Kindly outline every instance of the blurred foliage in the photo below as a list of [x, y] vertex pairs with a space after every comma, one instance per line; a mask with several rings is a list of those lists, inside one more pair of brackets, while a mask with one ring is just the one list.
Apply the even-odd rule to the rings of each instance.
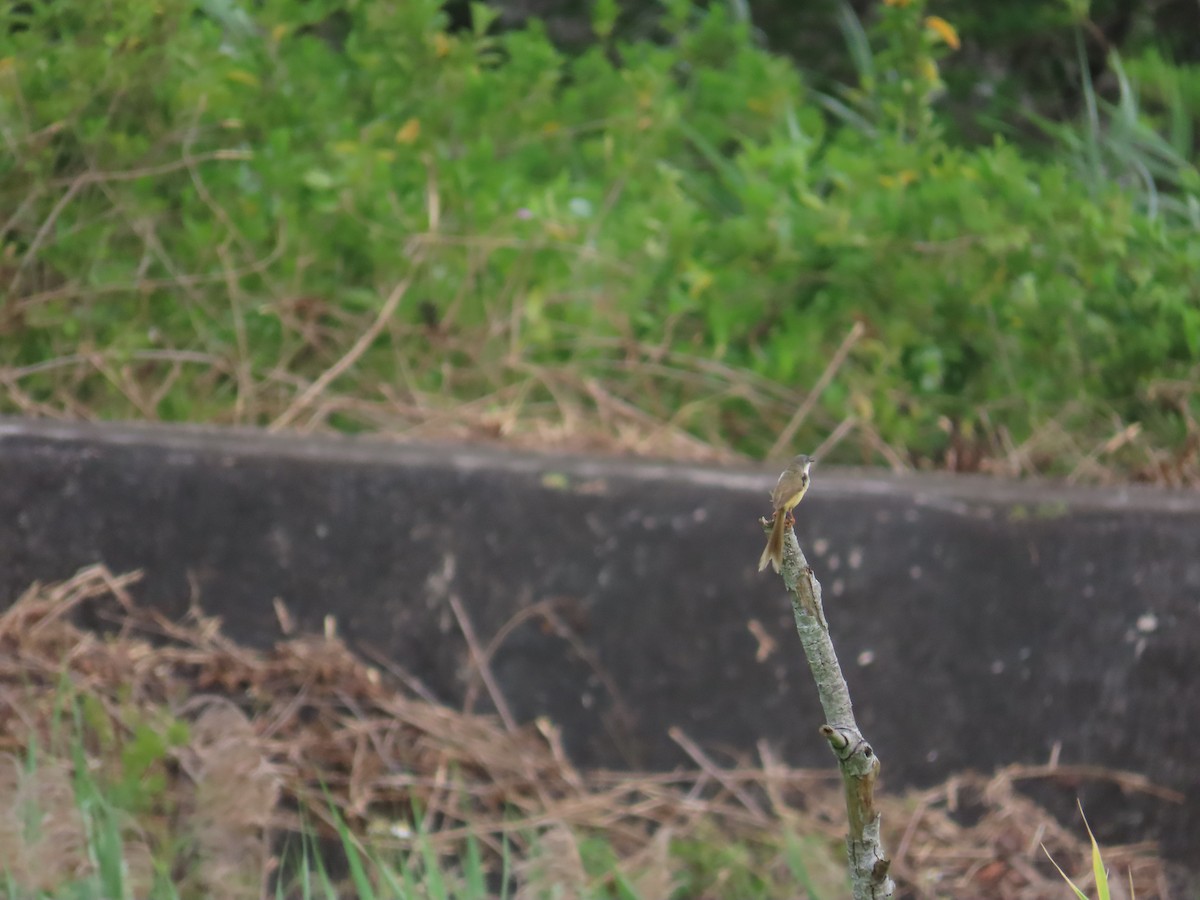
[[[385, 4], [344, 0], [58, 1], [12, 7], [0, 48], [0, 119], [7, 153], [0, 160], [0, 368], [5, 411], [332, 426], [348, 430], [391, 427], [404, 407], [478, 400], [586, 416], [600, 384], [608, 395], [719, 444], [761, 455], [856, 321], [866, 330], [797, 437], [809, 447], [850, 416], [873, 438], [843, 457], [870, 456], [881, 441], [917, 461], [961, 466], [1020, 447], [1051, 423], [1066, 441], [1024, 454], [1027, 470], [1060, 470], [1129, 423], [1139, 423], [1176, 472], [1195, 464], [1196, 373], [1200, 355], [1200, 238], [1190, 140], [1200, 77], [1148, 53], [1128, 65], [1127, 92], [1150, 105], [1091, 100], [1091, 120], [1047, 135], [1061, 150], [1037, 159], [1000, 137], [976, 148], [955, 143], [937, 110], [958, 31], [917, 0], [883, 3], [864, 25], [845, 7], [840, 18], [855, 76], [841, 88], [808, 89], [794, 64], [762, 49], [737, 6], [664, 3], [656, 40], [621, 39], [616, 3], [594, 4], [591, 46], [567, 56], [538, 23], [499, 32], [494, 9], [475, 3], [453, 23], [438, 0]], [[395, 315], [368, 330], [401, 280], [412, 279]]]
[[[956, 24], [964, 38], [964, 50], [949, 62], [946, 79], [951, 89], [956, 126], [988, 143], [992, 132], [1021, 108], [1032, 105], [1039, 114], [1059, 118], [1079, 111], [1081, 82], [1075, 53], [1074, 26], [1082, 15], [1089, 23], [1089, 66], [1094, 76], [1103, 73], [1110, 51], [1130, 56], [1154, 51], [1180, 63], [1200, 62], [1200, 5], [1188, 0], [1026, 0], [998, 4], [989, 0], [939, 0], [929, 10]], [[887, 7], [876, 0], [710, 0], [724, 3], [756, 24], [756, 37], [774, 51], [790, 56], [817, 87], [826, 88], [853, 77], [853, 69], [842, 47], [829, 39], [847, 8], [867, 23]], [[592, 0], [489, 0], [507, 27], [519, 27], [532, 17], [544, 20], [558, 45], [577, 51], [594, 39], [587, 26]], [[626, 39], [658, 39], [663, 36], [659, 4], [615, 0], [617, 34]], [[445, 5], [454, 20], [465, 19], [471, 0], [451, 0]]]

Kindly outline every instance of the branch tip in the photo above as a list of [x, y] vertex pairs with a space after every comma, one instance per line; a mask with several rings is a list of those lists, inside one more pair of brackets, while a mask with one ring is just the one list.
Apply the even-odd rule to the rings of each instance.
[[847, 737], [831, 726], [827, 724], [823, 724], [818, 729], [819, 733], [826, 738], [835, 752], [844, 749], [849, 743]]

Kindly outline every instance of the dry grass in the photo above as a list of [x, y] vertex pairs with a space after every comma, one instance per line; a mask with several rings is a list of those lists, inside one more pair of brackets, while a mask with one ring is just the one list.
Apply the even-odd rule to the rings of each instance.
[[[221, 634], [219, 623], [196, 612], [179, 624], [137, 606], [128, 591], [137, 575], [116, 576], [96, 566], [61, 584], [33, 587], [0, 617], [0, 807], [0, 858], [22, 860], [12, 876], [21, 886], [46, 889], [87, 869], [82, 830], [72, 799], [62, 740], [71, 704], [84, 704], [86, 729], [75, 735], [98, 778], [120, 779], [121, 750], [146, 723], [188, 722], [187, 741], [169, 747], [162, 765], [170, 779], [152, 814], [122, 829], [134, 869], [163, 852], [165, 836], [183, 833], [191, 839], [187, 877], [203, 896], [219, 884], [225, 897], [256, 896], [278, 862], [270, 853], [282, 835], [307, 827], [334, 837], [338, 815], [361, 840], [382, 851], [411, 852], [418, 817], [436, 851], [453, 854], [471, 836], [498, 856], [504, 841], [514, 851], [518, 884], [557, 883], [564, 897], [581, 896], [587, 876], [580, 855], [582, 838], [601, 836], [616, 855], [618, 871], [648, 899], [669, 897], [685, 866], [670, 849], [678, 842], [707, 842], [716, 848], [739, 841], [758, 847], [786, 883], [781, 833], [803, 834], [836, 861], [844, 822], [837, 772], [788, 769], [763, 748], [760, 768], [720, 769], [699, 753], [700, 769], [667, 773], [578, 772], [570, 765], [550, 724], [520, 726], [431, 704], [365, 664], [333, 636], [287, 639], [265, 653], [236, 645]], [[1071, 875], [1090, 871], [1089, 849], [1079, 829], [1065, 829], [1013, 787], [1021, 779], [1057, 777], [1053, 767], [1011, 768], [991, 777], [957, 776], [938, 788], [880, 801], [903, 897], [1047, 898], [1064, 896], [1063, 884], [1040, 851], [1042, 844]], [[1106, 847], [1108, 864], [1131, 873], [1140, 898], [1166, 897], [1162, 871], [1151, 846]], [[72, 615], [86, 604], [112, 626], [104, 635], [76, 627]], [[1072, 777], [1114, 778], [1127, 790], [1156, 790], [1140, 776], [1060, 770]], [[10, 824], [41, 810], [40, 844]], [[48, 761], [31, 774], [22, 759], [35, 744]], [[727, 896], [717, 886], [696, 896]]]
[[[779, 435], [766, 456], [783, 459], [790, 440], [799, 430], [826, 436], [811, 452], [848, 463], [902, 471], [921, 469], [1020, 477], [1062, 473], [1069, 483], [1105, 485], [1132, 481], [1171, 487], [1200, 487], [1200, 424], [1191, 413], [1200, 395], [1200, 382], [1162, 382], [1145, 388], [1146, 397], [1182, 422], [1186, 433], [1177, 447], [1162, 447], [1141, 423], [1124, 421], [1115, 410], [1085, 433], [1078, 426], [1084, 412], [1069, 405], [1038, 424], [1018, 442], [1004, 425], [991, 425], [987, 408], [977, 410], [984, 428], [967, 437], [948, 419], [941, 422], [946, 444], [937, 458], [918, 457], [880, 434], [868, 409], [833, 416], [818, 403], [823, 390], [836, 381], [857, 336], [852, 331], [812, 390], [798, 390], [720, 363], [643, 343], [585, 336], [564, 337], [562, 363], [536, 363], [516, 355], [481, 365], [449, 366], [446, 359], [475, 357], [491, 336], [481, 333], [435, 340], [415, 327], [348, 316], [329, 335], [309, 334], [311, 355], [332, 358], [316, 376], [305, 374], [288, 358], [266, 367], [194, 349], [141, 350], [116, 354], [88, 348], [30, 365], [0, 367], [0, 402], [6, 410], [41, 418], [94, 421], [114, 417], [158, 421], [161, 399], [181, 387], [194, 396], [211, 396], [231, 380], [240, 383], [233, 406], [196, 412], [195, 420], [230, 425], [262, 424], [299, 433], [373, 432], [402, 440], [500, 443], [518, 449], [642, 456], [715, 463], [746, 459], [745, 446]], [[397, 363], [400, 379], [377, 377], [361, 371], [346, 375], [387, 324], [398, 347], [424, 346], [424, 352]], [[443, 367], [445, 380], [440, 390], [425, 389], [415, 374]], [[386, 300], [399, 302], [408, 283], [403, 281]], [[574, 354], [592, 356], [585, 367], [571, 360]], [[102, 405], [87, 398], [99, 391], [107, 397]]]
[[[0, 365], [0, 411], [60, 419], [160, 419], [166, 407], [174, 418], [302, 432], [371, 431], [409, 440], [488, 441], [529, 449], [655, 456], [699, 462], [721, 462], [752, 454], [788, 458], [796, 436], [826, 436], [816, 452], [848, 463], [1017, 476], [1059, 473], [1078, 483], [1141, 481], [1169, 486], [1200, 486], [1200, 425], [1194, 414], [1200, 395], [1200, 380], [1157, 381], [1140, 390], [1142, 405], [1177, 424], [1178, 439], [1168, 446], [1145, 425], [1071, 402], [1027, 423], [1029, 434], [1017, 440], [1001, 422], [1001, 410], [1026, 402], [1013, 396], [972, 412], [977, 424], [965, 435], [957, 422], [943, 419], [941, 449], [925, 457], [880, 434], [872, 402], [852, 389], [855, 366], [872, 365], [870, 353], [856, 360], [868, 329], [856, 321], [812, 385], [787, 385], [711, 358], [711, 352], [680, 353], [679, 322], [664, 320], [656, 341], [635, 337], [627, 321], [617, 336], [602, 337], [547, 320], [536, 342], [531, 343], [516, 283], [484, 302], [484, 322], [468, 319], [463, 306], [480, 303], [476, 281], [497, 252], [535, 253], [547, 244], [442, 235], [435, 230], [408, 236], [402, 250], [408, 273], [380, 292], [379, 307], [365, 313], [321, 297], [298, 295], [296, 286], [271, 274], [289, 246], [285, 231], [262, 260], [223, 250], [216, 273], [175, 272], [173, 276], [86, 289], [70, 281], [19, 295], [23, 274], [61, 210], [50, 210], [23, 259], [12, 264], [12, 331], [47, 304], [103, 305], [104, 295], [144, 296], [170, 290], [215, 322], [233, 321], [233, 339], [157, 335], [162, 346], [145, 348], [140, 337], [113, 348], [66, 340], [29, 365]], [[436, 265], [465, 271], [460, 292], [433, 319], [421, 314], [420, 281]], [[244, 288], [247, 278], [261, 278], [282, 337], [274, 349], [254, 345], [245, 334], [244, 310], [261, 306], [262, 296]], [[135, 172], [86, 172], [64, 186], [63, 204], [81, 191], [147, 175]], [[843, 406], [832, 413], [821, 400], [832, 385], [842, 390]], [[149, 224], [136, 237], [154, 249], [162, 244]], [[184, 168], [198, 181], [197, 155], [166, 166]], [[910, 401], [899, 395], [888, 401], [902, 409]], [[238, 159], [238, 151], [225, 150], [217, 158]], [[605, 265], [620, 270], [622, 261], [606, 259]], [[585, 252], [566, 244], [561, 253]], [[430, 223], [439, 217], [431, 200]], [[216, 219], [229, 218], [214, 204]]]

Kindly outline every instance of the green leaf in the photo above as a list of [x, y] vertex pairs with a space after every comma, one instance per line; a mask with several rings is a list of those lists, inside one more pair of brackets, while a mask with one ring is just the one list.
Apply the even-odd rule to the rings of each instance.
[[615, 27], [620, 10], [616, 0], [594, 0], [591, 15], [592, 29], [596, 36], [603, 41], [608, 40], [612, 34]]
[[335, 181], [332, 175], [325, 170], [317, 169], [310, 169], [303, 174], [302, 181], [307, 187], [322, 191], [332, 189], [335, 185]]

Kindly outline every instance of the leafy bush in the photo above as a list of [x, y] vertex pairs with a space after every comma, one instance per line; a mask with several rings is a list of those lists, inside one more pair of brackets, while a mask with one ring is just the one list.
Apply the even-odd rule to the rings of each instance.
[[[947, 461], [965, 442], [978, 459], [1024, 444], [1026, 469], [1062, 468], [1132, 421], [1183, 460], [1197, 398], [1185, 385], [1200, 361], [1200, 234], [1183, 220], [1154, 218], [1120, 182], [1080, 180], [1066, 162], [1037, 163], [1001, 140], [979, 150], [952, 147], [933, 116], [946, 38], [917, 3], [890, 3], [865, 46], [871, 72], [837, 99], [808, 93], [795, 66], [763, 51], [725, 7], [667, 3], [665, 44], [613, 40], [611, 5], [596, 6], [597, 45], [568, 59], [536, 25], [496, 36], [481, 5], [470, 29], [449, 32], [438, 0], [389, 4], [272, 0], [247, 8], [229, 0], [36, 3], [0, 45], [0, 113], [9, 154], [1, 166], [4, 407], [42, 413], [396, 429], [427, 425], [449, 406], [485, 429], [621, 429], [658, 421], [754, 455], [764, 452], [856, 321], [866, 330], [797, 437], [811, 447], [836, 424], [853, 416], [865, 456], [888, 444], [917, 460]], [[1070, 436], [1066, 444], [1038, 444], [1048, 425]]]

